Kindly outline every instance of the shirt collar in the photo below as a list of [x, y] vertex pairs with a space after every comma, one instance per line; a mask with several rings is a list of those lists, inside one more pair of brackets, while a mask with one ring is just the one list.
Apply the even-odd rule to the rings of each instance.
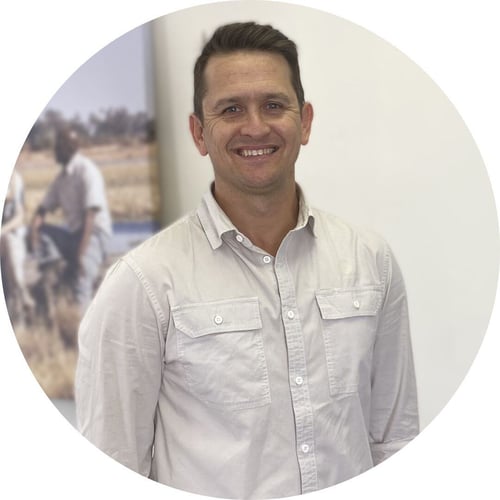
[[[214, 250], [220, 247], [222, 243], [222, 235], [229, 232], [238, 232], [238, 230], [218, 204], [213, 195], [212, 187], [203, 197], [197, 212], [200, 221], [204, 231], [211, 245]], [[307, 226], [310, 230], [313, 236], [317, 237], [314, 228], [314, 216], [304, 196], [301, 188], [297, 185], [299, 200], [299, 210], [297, 224], [294, 230], [299, 230]]]

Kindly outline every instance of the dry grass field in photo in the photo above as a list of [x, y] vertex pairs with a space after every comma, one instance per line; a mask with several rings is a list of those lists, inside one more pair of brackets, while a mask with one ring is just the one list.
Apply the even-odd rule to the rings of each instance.
[[[82, 153], [95, 161], [100, 168], [105, 181], [109, 205], [114, 221], [137, 221], [157, 219], [159, 210], [158, 171], [156, 160], [156, 150], [154, 145], [142, 143], [128, 145], [115, 144], [91, 147], [86, 149], [82, 149]], [[29, 221], [41, 201], [48, 186], [58, 173], [61, 168], [55, 162], [52, 151], [47, 150], [36, 152], [22, 151], [17, 161], [16, 168], [23, 178], [25, 188], [26, 217]]]
[[[54, 297], [54, 317], [50, 324], [41, 316], [24, 318], [20, 321], [13, 322], [14, 331], [24, 356], [35, 377], [43, 389], [50, 398], [73, 398], [74, 373], [77, 359], [77, 332], [80, 319], [77, 309], [69, 300], [67, 294], [57, 293]], [[117, 144], [98, 146], [82, 149], [82, 153], [94, 160], [100, 168], [105, 181], [109, 206], [114, 222], [137, 222], [158, 220], [159, 206], [158, 172], [155, 147], [150, 144], [139, 143], [126, 145]], [[22, 151], [15, 168], [23, 178], [25, 189], [26, 222], [30, 221], [47, 188], [61, 168], [55, 162], [51, 150], [36, 152]], [[47, 216], [47, 222], [58, 222], [62, 219], [60, 214]], [[110, 256], [111, 263], [117, 256]]]

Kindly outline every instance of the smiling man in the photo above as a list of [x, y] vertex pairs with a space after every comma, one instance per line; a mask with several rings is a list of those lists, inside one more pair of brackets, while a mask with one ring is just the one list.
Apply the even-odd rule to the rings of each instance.
[[201, 110], [190, 117], [190, 127], [195, 142], [202, 155], [209, 155], [213, 165], [215, 178], [213, 193], [218, 204], [233, 223], [257, 246], [274, 256], [286, 233], [294, 227], [297, 221], [298, 201], [294, 170], [300, 147], [308, 142], [313, 114], [311, 103], [300, 102], [292, 86], [290, 66], [280, 53], [242, 50], [232, 52], [213, 55], [207, 62], [203, 76], [205, 89]]
[[304, 100], [295, 44], [274, 28], [246, 22], [219, 27], [205, 46], [195, 65], [194, 113], [190, 116], [190, 130], [199, 153], [210, 156], [215, 179], [199, 208], [124, 256], [109, 272], [81, 325], [76, 390], [78, 424], [83, 434], [110, 456], [136, 471], [168, 485], [204, 495], [233, 498], [266, 498], [296, 495], [327, 487], [363, 472], [396, 452], [418, 434], [418, 411], [405, 290], [401, 273], [386, 242], [372, 233], [356, 230], [332, 215], [310, 208], [295, 180], [295, 163], [301, 147], [308, 143], [313, 117], [313, 106]]

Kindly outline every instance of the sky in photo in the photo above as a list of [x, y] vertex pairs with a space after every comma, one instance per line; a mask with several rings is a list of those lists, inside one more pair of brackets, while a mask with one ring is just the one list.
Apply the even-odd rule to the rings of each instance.
[[146, 111], [153, 116], [152, 51], [149, 25], [145, 24], [123, 35], [103, 48], [78, 68], [58, 90], [45, 108], [60, 111], [67, 118], [72, 118], [78, 115], [82, 120], [86, 120], [90, 113], [98, 113], [104, 109], [125, 107], [132, 113], [139, 111]]

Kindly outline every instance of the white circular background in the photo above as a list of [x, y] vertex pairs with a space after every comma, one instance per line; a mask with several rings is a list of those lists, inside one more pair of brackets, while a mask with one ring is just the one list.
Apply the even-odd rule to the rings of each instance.
[[[81, 3], [18, 1], [8, 10], [3, 6], [1, 31], [3, 72], [1, 93], [3, 116], [1, 127], [3, 148], [2, 189], [6, 189], [7, 180], [29, 130], [53, 94], [82, 63], [111, 41], [140, 24], [177, 9], [203, 2], [150, 2], [140, 5], [131, 1], [86, 2]], [[407, 3], [385, 0], [375, 2], [352, 0], [323, 2], [313, 1], [306, 4], [355, 22], [393, 44], [414, 61], [440, 86], [463, 118], [478, 145], [498, 198], [498, 150], [493, 122], [500, 112], [497, 91], [500, 84], [495, 54], [499, 41], [490, 2], [475, 1], [473, 11], [448, 1], [420, 2], [410, 7]], [[3, 479], [0, 491], [18, 497], [33, 495], [44, 498], [84, 497], [109, 495], [132, 498], [142, 494], [156, 499], [165, 496], [166, 488], [131, 473], [97, 451], [74, 431], [43, 394], [20, 353], [3, 305], [1, 319], [3, 333], [0, 337], [2, 413], [0, 419]], [[420, 498], [424, 495], [435, 497], [463, 494], [490, 497], [500, 490], [495, 480], [493, 451], [499, 443], [495, 427], [499, 419], [495, 382], [499, 373], [494, 353], [498, 347], [498, 312], [496, 308], [476, 361], [452, 400], [419, 438], [394, 458], [365, 474], [334, 488], [338, 498], [358, 498], [363, 494], [384, 498]], [[418, 365], [423, 366], [426, 360], [418, 359], [418, 353], [432, 346], [431, 338], [424, 331], [425, 306], [431, 305], [434, 315], [441, 305], [450, 305], [445, 294], [440, 301], [425, 302], [408, 239], [398, 236], [409, 227], [397, 219], [385, 227], [383, 222], [391, 215], [390, 206], [369, 218], [346, 199], [338, 203], [359, 222], [375, 225], [387, 236], [400, 256], [410, 290], [417, 303], [417, 330], [414, 338]], [[468, 176], [459, 177], [459, 193], [480, 193], [485, 179], [467, 187]], [[428, 351], [434, 368], [448, 345], [436, 337], [436, 352]], [[426, 210], [426, 199], [411, 200], [412, 207], [420, 202], [430, 227], [441, 214]], [[471, 348], [478, 345], [482, 331], [459, 332]], [[318, 113], [315, 133], [328, 127], [328, 117]], [[432, 377], [418, 382], [424, 388], [442, 382], [431, 369]], [[305, 79], [306, 92], [321, 96], [321, 89]], [[440, 399], [429, 407], [428, 423], [444, 402]], [[313, 141], [304, 151], [306, 160], [315, 159]], [[457, 181], [449, 176], [451, 164], [441, 171], [445, 177], [438, 182]], [[499, 250], [493, 234], [493, 249], [486, 249], [488, 259]], [[429, 295], [438, 296], [433, 288], [433, 275], [428, 275]], [[466, 263], [482, 269], [484, 262], [470, 249], [478, 260]], [[396, 182], [398, 171], [391, 171], [391, 181], [401, 188], [402, 177]], [[342, 126], [340, 122], [329, 130], [339, 138]], [[315, 203], [329, 205], [327, 192]], [[427, 180], [418, 175], [410, 182], [418, 184]], [[174, 497], [192, 496], [169, 489]], [[364, 190], [363, 197], [370, 203], [371, 190]], [[470, 158], [475, 161], [478, 154], [471, 145]], [[453, 392], [457, 379], [452, 379], [447, 389]], [[317, 497], [332, 495], [328, 490], [316, 493]], [[489, 305], [473, 305], [486, 313]], [[464, 358], [460, 366], [466, 370], [469, 360]], [[301, 183], [315, 183], [305, 175]], [[437, 316], [444, 325], [449, 325], [448, 319]], [[422, 249], [424, 261], [432, 256]], [[361, 160], [352, 159], [352, 166], [362, 164]], [[412, 221], [418, 225], [418, 215], [415, 211]], [[445, 230], [454, 225], [457, 221], [448, 221]], [[438, 282], [448, 293], [446, 281]], [[450, 265], [441, 254], [438, 261]], [[373, 177], [367, 186], [381, 180]], [[444, 339], [449, 339], [450, 332], [443, 331]], [[408, 162], [411, 167], [414, 156], [409, 155]], [[443, 356], [442, 362], [445, 367], [449, 361]], [[405, 201], [395, 197], [393, 204]], [[387, 57], [396, 57], [389, 49]], [[411, 77], [411, 63], [406, 76]], [[327, 102], [328, 93], [320, 99]], [[485, 222], [491, 225], [494, 217]]]

